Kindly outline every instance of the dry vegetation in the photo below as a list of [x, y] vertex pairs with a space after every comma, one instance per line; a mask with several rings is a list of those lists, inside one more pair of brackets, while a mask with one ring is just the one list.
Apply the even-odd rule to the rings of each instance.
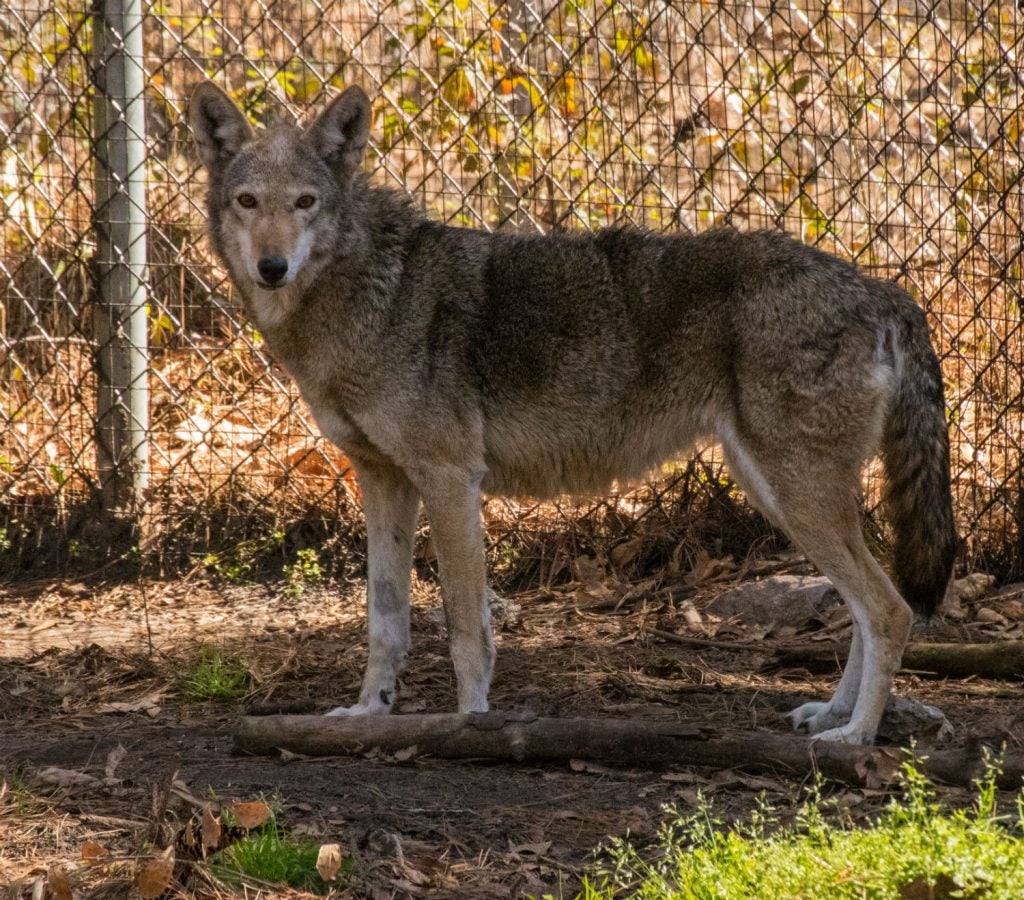
[[[656, 841], [669, 803], [688, 813], [710, 797], [717, 816], [731, 822], [758, 809], [760, 794], [779, 810], [793, 810], [803, 787], [786, 772], [650, 766], [642, 758], [625, 767], [578, 759], [568, 764], [507, 764], [429, 759], [412, 750], [321, 759], [232, 757], [231, 730], [242, 712], [319, 712], [357, 694], [366, 653], [361, 579], [295, 591], [294, 577], [252, 585], [215, 584], [197, 575], [189, 580], [141, 580], [124, 586], [54, 579], [0, 591], [0, 630], [5, 636], [0, 678], [0, 880], [12, 900], [33, 896], [95, 898], [125, 896], [134, 884], [167, 897], [307, 896], [333, 885], [336, 896], [446, 898], [574, 896], [610, 838], [627, 836], [644, 860], [661, 860]], [[776, 647], [813, 647], [849, 638], [849, 615], [835, 597], [820, 608], [792, 603], [766, 621], [763, 604], [738, 609], [724, 593], [754, 578], [811, 575], [804, 560], [786, 553], [769, 558], [703, 557], [654, 586], [590, 556], [578, 556], [561, 587], [510, 594], [494, 606], [499, 653], [492, 697], [496, 710], [531, 710], [541, 716], [593, 716], [692, 724], [724, 736], [789, 730], [782, 714], [803, 700], [827, 695], [836, 678], [774, 663]], [[946, 747], [1021, 751], [1019, 686], [981, 677], [937, 678], [922, 672], [901, 672], [897, 690], [943, 709], [953, 727]], [[436, 584], [426, 577], [414, 580], [413, 651], [400, 691], [401, 712], [449, 711], [455, 692]], [[238, 802], [269, 806], [285, 839], [305, 847], [303, 890], [284, 887], [280, 872], [233, 881], [217, 851], [241, 844], [256, 826], [239, 828]], [[1024, 622], [1023, 586], [993, 594], [982, 587], [965, 595], [958, 619], [935, 624], [924, 640], [1020, 639]], [[862, 825], [902, 789], [883, 772], [873, 772], [862, 785], [826, 785], [826, 811]], [[336, 881], [316, 882], [309, 850], [335, 844], [347, 867]], [[940, 797], [955, 806], [969, 804], [969, 790], [945, 786]]]
[[[377, 4], [276, 2], [267, 11], [244, 3], [174, 0], [147, 5], [152, 474], [146, 557], [164, 568], [187, 568], [206, 552], [277, 532], [323, 537], [325, 520], [350, 519], [353, 496], [342, 459], [320, 439], [292, 389], [263, 353], [260, 336], [245, 327], [202, 238], [201, 179], [188, 148], [181, 110], [190, 85], [210, 73], [245, 103], [254, 121], [304, 110], [345, 83], [361, 82], [376, 99], [372, 165], [379, 179], [408, 191], [446, 220], [471, 226], [540, 229], [633, 223], [655, 228], [780, 227], [907, 286], [928, 309], [944, 364], [954, 447], [954, 489], [969, 561], [1005, 571], [1017, 558], [1024, 332], [1020, 329], [1021, 107], [1019, 11], [1011, 4], [719, 3], [434, 0]], [[45, 563], [96, 565], [110, 557], [111, 541], [94, 533], [94, 383], [89, 264], [92, 254], [88, 66], [92, 32], [86, 13], [62, 0], [29, 0], [0, 17], [0, 276], [4, 298], [0, 322], [0, 503], [4, 568], [13, 572]], [[677, 478], [611, 503], [556, 506], [498, 503], [494, 531], [498, 560], [543, 555], [558, 531], [588, 532], [597, 520], [616, 526], [603, 543], [636, 538], [650, 519], [693, 508], [692, 495], [721, 495], [720, 473], [697, 465], [685, 485]]]

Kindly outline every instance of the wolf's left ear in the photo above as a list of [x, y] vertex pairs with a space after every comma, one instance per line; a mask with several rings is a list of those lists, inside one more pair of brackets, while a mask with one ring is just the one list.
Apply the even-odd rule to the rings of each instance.
[[368, 139], [371, 120], [371, 104], [366, 94], [360, 87], [352, 85], [336, 98], [308, 129], [307, 133], [318, 153], [339, 175], [350, 177], [360, 165]]
[[188, 106], [189, 122], [200, 157], [207, 169], [214, 170], [232, 158], [253, 135], [246, 117], [226, 94], [211, 82], [205, 82], [198, 85], [192, 93]]

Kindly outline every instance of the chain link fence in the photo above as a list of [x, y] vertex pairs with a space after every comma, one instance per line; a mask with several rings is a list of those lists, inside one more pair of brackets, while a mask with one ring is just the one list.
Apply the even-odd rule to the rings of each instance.
[[[375, 102], [369, 167], [446, 222], [472, 227], [541, 230], [627, 224], [657, 229], [780, 228], [907, 287], [927, 310], [945, 373], [953, 451], [954, 495], [968, 562], [1007, 572], [1021, 559], [1024, 342], [1021, 307], [1024, 84], [1020, 9], [1000, 0], [912, 2], [581, 0], [143, 0], [137, 25], [110, 26], [110, 0], [87, 12], [70, 0], [0, 0], [0, 416], [0, 561], [9, 572], [107, 558], [115, 541], [104, 517], [104, 470], [125, 453], [145, 461], [138, 488], [143, 518], [141, 553], [169, 568], [201, 563], [228, 546], [260, 550], [331, 534], [340, 542], [357, 527], [358, 492], [341, 455], [321, 439], [293, 388], [243, 319], [224, 273], [213, 263], [203, 233], [203, 178], [189, 143], [183, 104], [193, 84], [210, 77], [233, 94], [256, 124], [308, 113], [346, 84], [361, 83]], [[680, 556], [680, 531], [698, 499], [730, 504], [734, 493], [711, 453], [666, 469], [662, 479], [640, 490], [581, 505], [489, 503], [496, 560], [517, 571], [555, 578], [568, 557], [544, 535], [603, 536], [605, 549], [650, 536], [660, 561]], [[103, 249], [114, 220], [109, 197], [130, 188], [104, 175], [104, 137], [127, 122], [127, 139], [143, 149], [145, 229], [130, 246], [145, 246], [145, 304], [137, 304], [133, 331], [111, 316], [103, 271], [129, 262]], [[118, 343], [145, 354], [142, 371], [124, 383], [146, 400], [133, 422], [141, 437], [118, 452], [104, 431], [125, 395], [113, 393], [104, 353]], [[141, 103], [103, 106], [110, 47], [142, 66]], [[721, 553], [767, 532], [748, 520], [729, 537], [705, 515]], [[638, 565], [655, 557], [631, 551], [618, 555]]]

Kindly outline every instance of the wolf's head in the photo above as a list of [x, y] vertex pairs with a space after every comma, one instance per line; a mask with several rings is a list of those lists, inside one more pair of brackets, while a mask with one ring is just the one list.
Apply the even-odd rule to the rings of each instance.
[[312, 276], [338, 247], [342, 215], [367, 142], [371, 118], [369, 98], [355, 85], [336, 98], [314, 122], [304, 129], [283, 123], [254, 135], [245, 116], [224, 92], [209, 82], [195, 88], [189, 106], [189, 119], [199, 154], [210, 175], [209, 205], [213, 243], [244, 291], [262, 296]]

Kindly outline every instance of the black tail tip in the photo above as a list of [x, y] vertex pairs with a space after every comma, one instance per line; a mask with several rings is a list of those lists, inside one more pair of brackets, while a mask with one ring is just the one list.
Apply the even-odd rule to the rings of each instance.
[[927, 621], [933, 617], [942, 603], [950, 584], [955, 556], [955, 542], [951, 542], [950, 546], [941, 555], [941, 561], [934, 565], [917, 567], [901, 566], [897, 563], [897, 571], [901, 575], [896, 579], [899, 591], [914, 613], [917, 619]]
[[917, 583], [912, 586], [904, 586], [901, 593], [913, 612], [916, 619], [927, 623], [935, 614], [944, 599], [949, 580], [948, 578], [940, 582], [934, 582], [929, 584]]

